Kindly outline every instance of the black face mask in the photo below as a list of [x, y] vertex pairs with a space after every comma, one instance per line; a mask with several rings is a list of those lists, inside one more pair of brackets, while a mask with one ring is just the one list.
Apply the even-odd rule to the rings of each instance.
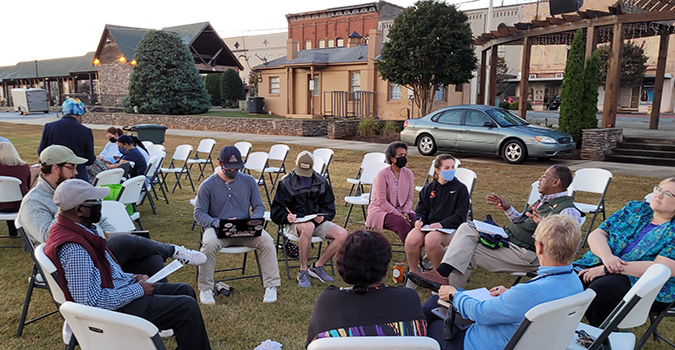
[[100, 204], [93, 204], [95, 205], [91, 205], [83, 206], [88, 208], [90, 212], [90, 213], [89, 217], [84, 217], [84, 218], [89, 220], [93, 223], [97, 223], [101, 220], [102, 216], [102, 205]]
[[397, 167], [402, 168], [406, 166], [407, 162], [407, 157], [405, 156], [401, 156], [403, 157], [397, 157], [395, 163]]
[[113, 137], [112, 137], [108, 139], [110, 140], [109, 141], [112, 143], [116, 143], [117, 141], [117, 139]]
[[228, 179], [233, 179], [237, 176], [238, 172], [238, 169], [232, 171], [230, 170], [223, 169], [223, 171], [226, 177], [230, 178]]

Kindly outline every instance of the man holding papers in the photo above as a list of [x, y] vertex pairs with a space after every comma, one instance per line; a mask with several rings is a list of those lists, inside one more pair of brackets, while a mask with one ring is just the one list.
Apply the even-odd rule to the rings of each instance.
[[194, 212], [195, 221], [204, 229], [201, 251], [206, 255], [206, 263], [200, 266], [198, 280], [200, 292], [200, 300], [202, 304], [211, 305], [215, 304], [214, 293], [214, 272], [216, 264], [216, 255], [221, 248], [231, 246], [243, 246], [255, 248], [260, 252], [260, 264], [262, 269], [263, 283], [266, 291], [262, 302], [274, 302], [278, 299], [276, 289], [280, 284], [280, 279], [275, 245], [271, 236], [264, 230], [260, 236], [252, 237], [218, 238], [217, 231], [221, 220], [257, 218], [263, 218], [265, 210], [256, 179], [249, 175], [239, 172], [244, 166], [240, 152], [235, 146], [225, 146], [219, 152], [219, 163], [221, 170], [206, 179], [199, 187]]
[[79, 179], [70, 179], [59, 185], [54, 194], [54, 201], [60, 209], [57, 221], [50, 229], [50, 233], [45, 246], [45, 253], [56, 266], [59, 284], [67, 300], [83, 304], [133, 315], [146, 319], [160, 329], [173, 329], [179, 349], [210, 349], [209, 341], [195, 296], [195, 292], [188, 284], [150, 283], [147, 275], [133, 275], [123, 272], [106, 245], [106, 240], [97, 234], [94, 225], [99, 214], [101, 199], [107, 196], [111, 189], [104, 187], [94, 187], [87, 182]]
[[504, 228], [507, 238], [502, 240], [497, 236], [482, 234], [477, 230], [474, 223], [464, 223], [455, 232], [441, 263], [437, 269], [420, 275], [425, 279], [462, 288], [465, 284], [474, 268], [479, 268], [492, 272], [535, 272], [540, 264], [536, 255], [533, 235], [538, 224], [543, 217], [560, 213], [570, 216], [580, 223], [582, 214], [574, 207], [573, 198], [568, 195], [567, 188], [573, 180], [573, 175], [570, 169], [561, 165], [553, 165], [547, 169], [539, 179], [539, 191], [542, 197], [522, 215], [502, 197], [493, 193], [487, 196], [487, 203], [502, 209], [512, 222]]
[[[323, 176], [313, 171], [314, 159], [313, 154], [307, 151], [301, 151], [296, 160], [296, 168], [283, 177], [280, 181], [271, 208], [271, 220], [280, 225], [288, 225], [287, 229], [289, 233], [299, 237], [298, 245], [300, 269], [297, 276], [298, 283], [300, 287], [306, 288], [311, 286], [310, 276], [316, 278], [325, 283], [329, 283], [335, 280], [328, 275], [323, 266], [327, 262], [337, 253], [348, 234], [345, 229], [331, 222], [335, 215], [334, 195], [331, 187]], [[308, 268], [308, 263], [312, 235], [332, 240], [326, 250], [312, 266]], [[317, 215], [310, 220], [300, 222], [300, 219], [310, 215]]]

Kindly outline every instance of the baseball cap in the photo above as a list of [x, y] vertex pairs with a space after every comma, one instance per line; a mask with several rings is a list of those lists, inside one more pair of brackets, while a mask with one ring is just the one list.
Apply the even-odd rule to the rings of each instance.
[[105, 198], [110, 192], [110, 187], [95, 187], [83, 180], [79, 179], [69, 179], [60, 184], [56, 189], [54, 193], [53, 199], [55, 203], [61, 210], [66, 211], [70, 210], [82, 204], [88, 200], [99, 200]]
[[65, 163], [78, 164], [83, 164], [87, 162], [87, 159], [76, 156], [72, 150], [65, 146], [59, 145], [51, 145], [43, 150], [40, 154], [39, 159], [40, 163], [47, 165], [52, 165]]
[[125, 144], [131, 144], [133, 143], [133, 139], [128, 135], [122, 135], [117, 138], [117, 142], [119, 142]]
[[313, 169], [314, 159], [313, 155], [308, 151], [303, 151], [298, 154], [296, 160], [296, 164], [295, 173], [300, 176], [307, 177], [311, 177], [313, 173]]
[[75, 115], [77, 116], [85, 114], [85, 106], [79, 99], [75, 98], [69, 98], [63, 102], [62, 107], [62, 111], [64, 115]]
[[224, 168], [229, 169], [240, 169], [244, 167], [244, 164], [242, 160], [240, 151], [234, 146], [225, 146], [220, 150], [219, 157], [220, 162]]

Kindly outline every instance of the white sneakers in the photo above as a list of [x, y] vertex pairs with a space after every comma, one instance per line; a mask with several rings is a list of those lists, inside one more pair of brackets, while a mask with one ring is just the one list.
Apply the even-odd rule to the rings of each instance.
[[200, 289], [200, 302], [205, 305], [215, 305], [214, 293], [210, 290], [206, 291], [201, 291]]
[[171, 258], [180, 261], [185, 264], [194, 265], [200, 265], [206, 262], [206, 256], [202, 253], [198, 251], [185, 248], [184, 246], [173, 245], [174, 249], [174, 253]]
[[263, 300], [263, 303], [271, 303], [276, 301], [277, 299], [277, 291], [276, 287], [267, 287], [265, 293]]

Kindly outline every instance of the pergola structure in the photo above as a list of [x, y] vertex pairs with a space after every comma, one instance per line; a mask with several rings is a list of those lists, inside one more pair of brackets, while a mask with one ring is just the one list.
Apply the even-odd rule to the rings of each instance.
[[[621, 54], [624, 39], [628, 39], [659, 36], [660, 40], [655, 83], [653, 94], [653, 106], [650, 121], [650, 129], [658, 129], [669, 37], [675, 30], [672, 25], [675, 18], [675, 3], [664, 0], [636, 0], [629, 3], [620, 2], [608, 8], [608, 12], [589, 10], [546, 18], [542, 20], [535, 20], [530, 23], [517, 23], [512, 26], [501, 24], [498, 29], [478, 36], [474, 44], [483, 46], [480, 62], [479, 75], [479, 86], [477, 103], [482, 104], [487, 103], [485, 97], [493, 97], [496, 93], [497, 64], [491, 64], [490, 69], [488, 89], [486, 95], [486, 63], [488, 49], [491, 55], [490, 62], [497, 62], [498, 45], [522, 45], [520, 95], [522, 100], [528, 95], [530, 62], [532, 45], [558, 45], [571, 44], [575, 32], [580, 28], [584, 31], [586, 46], [585, 54], [587, 59], [599, 43], [607, 43], [611, 45], [601, 123], [601, 127], [615, 127], [619, 91]], [[519, 103], [519, 115], [525, 119], [527, 103]]]

